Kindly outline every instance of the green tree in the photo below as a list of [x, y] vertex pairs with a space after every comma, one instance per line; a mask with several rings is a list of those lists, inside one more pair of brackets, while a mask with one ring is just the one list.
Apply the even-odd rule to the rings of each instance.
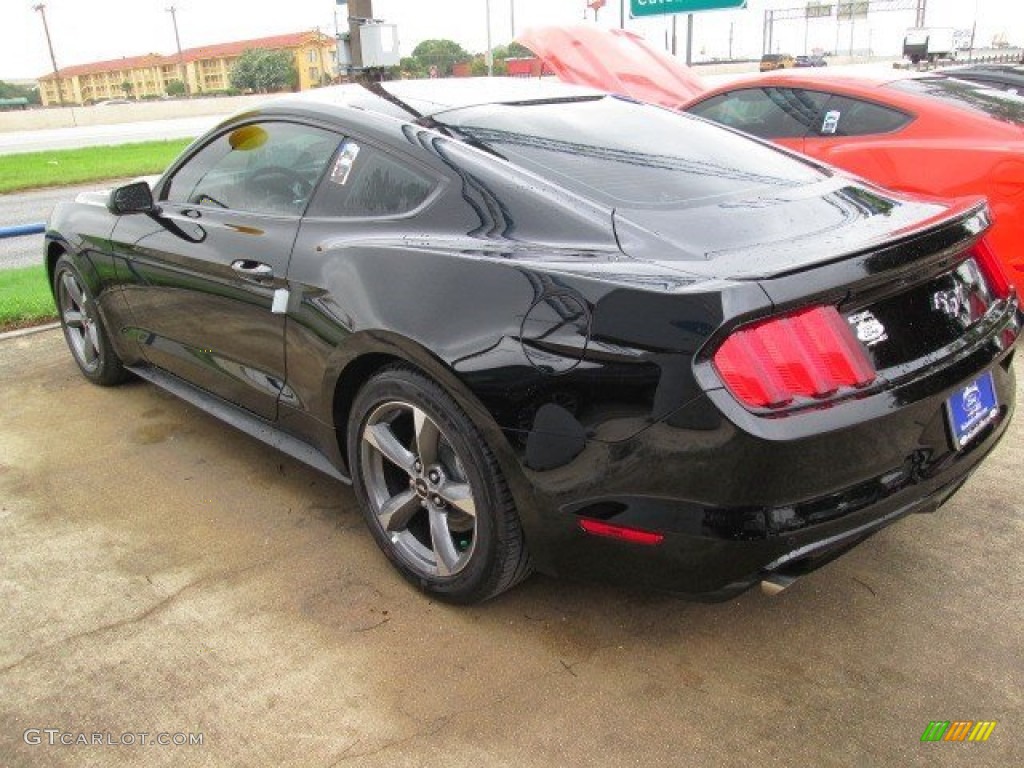
[[506, 58], [534, 58], [535, 54], [531, 50], [517, 42], [513, 42], [508, 45]]
[[424, 67], [421, 61], [414, 57], [410, 56], [401, 58], [399, 68], [402, 76], [409, 78], [424, 78], [429, 76], [429, 69]]
[[19, 98], [27, 98], [30, 104], [40, 104], [40, 97], [37, 89], [28, 88], [0, 80], [0, 98], [4, 99]]
[[[485, 56], [483, 54], [479, 54], [473, 58], [471, 65], [471, 72], [472, 76], [477, 77], [487, 76], [488, 72]], [[495, 56], [492, 67], [494, 76], [503, 76], [507, 75], [507, 66], [504, 59], [499, 59]]]
[[296, 88], [298, 84], [298, 76], [292, 55], [286, 51], [273, 51], [261, 49], [248, 49], [240, 55], [230, 72], [230, 81], [232, 86], [242, 91], [252, 91], [262, 93]]
[[121, 88], [124, 93], [126, 97], [131, 97], [133, 90], [133, 84], [129, 81], [125, 81], [121, 84]]
[[471, 56], [462, 46], [452, 40], [442, 39], [429, 39], [421, 42], [412, 52], [412, 57], [418, 62], [419, 68], [428, 73], [431, 66], [436, 66], [440, 76], [450, 76], [452, 72], [452, 66], [456, 63], [469, 60]]
[[179, 79], [174, 79], [167, 82], [165, 92], [170, 96], [181, 96], [185, 95], [186, 91], [185, 83]]
[[503, 61], [509, 58], [532, 58], [536, 56], [526, 47], [516, 42], [512, 42], [508, 46], [500, 45], [493, 49], [493, 54], [495, 61]]

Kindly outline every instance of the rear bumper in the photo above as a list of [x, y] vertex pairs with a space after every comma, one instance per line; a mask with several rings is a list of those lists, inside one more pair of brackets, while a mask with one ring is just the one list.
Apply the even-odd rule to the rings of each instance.
[[[759, 435], [726, 419], [705, 396], [627, 442], [612, 445], [591, 443], [573, 463], [556, 471], [528, 473], [537, 499], [546, 510], [538, 529], [527, 532], [539, 568], [544, 571], [679, 593], [701, 599], [726, 599], [774, 573], [791, 574], [809, 571], [909, 513], [934, 511], [953, 495], [1001, 438], [1011, 421], [1016, 396], [1012, 349], [988, 344], [930, 376], [858, 403], [842, 404], [851, 420], [845, 427], [833, 422], [826, 431], [785, 430], [778, 422]], [[953, 450], [945, 412], [946, 397], [986, 369], [992, 371], [1000, 406], [1000, 416], [961, 451]], [[664, 540], [653, 546], [585, 534], [579, 526], [581, 517], [662, 534]]]
[[[932, 484], [919, 485], [837, 519], [786, 534], [754, 539], [726, 539], [686, 533], [665, 533], [665, 540], [658, 546], [646, 546], [584, 536], [576, 537], [564, 547], [558, 561], [560, 567], [576, 576], [683, 594], [691, 598], [711, 601], [728, 599], [746, 590], [772, 574], [796, 576], [815, 570], [878, 531], [909, 514], [934, 512], [957, 491], [966, 479], [967, 474], [928, 490]], [[670, 517], [681, 512], [672, 500], [634, 499], [624, 500], [626, 509], [642, 506], [647, 511]]]

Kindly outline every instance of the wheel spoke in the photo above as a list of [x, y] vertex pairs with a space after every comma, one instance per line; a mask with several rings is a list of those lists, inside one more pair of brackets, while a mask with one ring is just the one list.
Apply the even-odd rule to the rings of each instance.
[[436, 424], [420, 409], [413, 407], [414, 427], [417, 454], [424, 467], [428, 467], [437, 462], [438, 447], [440, 439], [440, 432]]
[[87, 341], [95, 352], [95, 356], [98, 356], [100, 348], [98, 325], [95, 323], [91, 323], [86, 326], [87, 332]]
[[68, 310], [63, 313], [63, 318], [66, 325], [73, 328], [81, 328], [84, 316], [81, 312], [74, 310]]
[[475, 501], [469, 483], [458, 483], [456, 484], [448, 484], [441, 489], [441, 494], [444, 499], [454, 507], [471, 516], [476, 517]]
[[407, 490], [392, 497], [383, 504], [378, 514], [378, 518], [384, 530], [392, 532], [405, 530], [408, 526], [411, 519], [421, 508], [420, 499], [412, 490]]
[[84, 296], [77, 282], [72, 275], [66, 273], [63, 278], [63, 284], [71, 299], [74, 301], [78, 308], [82, 308], [84, 304]]
[[415, 456], [403, 446], [388, 424], [384, 422], [366, 426], [363, 435], [363, 439], [391, 462], [411, 476], [415, 474], [414, 466]]
[[432, 547], [436, 557], [437, 574], [444, 577], [450, 575], [455, 571], [459, 556], [451, 536], [447, 521], [447, 514], [431, 504], [429, 508], [429, 522]]
[[97, 360], [98, 354], [98, 350], [92, 340], [92, 332], [86, 332], [82, 338], [82, 349], [85, 361], [87, 365], [91, 365]]

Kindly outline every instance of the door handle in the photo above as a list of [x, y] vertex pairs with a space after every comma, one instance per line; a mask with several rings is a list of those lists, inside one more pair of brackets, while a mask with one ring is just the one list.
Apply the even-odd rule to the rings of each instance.
[[272, 267], [266, 264], [252, 260], [234, 260], [231, 265], [232, 270], [247, 279], [263, 282], [273, 280], [274, 276], [274, 271]]

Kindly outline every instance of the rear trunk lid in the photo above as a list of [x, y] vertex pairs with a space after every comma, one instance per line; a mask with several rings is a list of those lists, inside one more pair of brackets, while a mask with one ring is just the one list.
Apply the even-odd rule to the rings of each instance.
[[743, 280], [761, 280], [801, 271], [879, 247], [939, 225], [979, 206], [977, 199], [946, 203], [894, 195], [837, 174], [814, 183], [784, 188], [754, 188], [744, 193], [665, 208], [615, 209], [614, 220], [620, 245], [625, 254], [706, 277]]
[[[893, 196], [838, 176], [828, 182], [785, 193], [672, 211], [642, 210], [616, 211], [614, 215], [621, 248], [629, 256], [707, 279], [757, 283], [771, 301], [770, 315], [782, 315], [815, 306], [836, 307], [878, 373], [878, 381], [892, 383], [914, 376], [923, 369], [953, 357], [1000, 320], [1012, 293], [996, 257], [981, 237], [989, 225], [989, 214], [983, 200], [971, 199], [942, 203]], [[762, 317], [736, 317], [719, 331], [721, 340], [740, 327]]]

